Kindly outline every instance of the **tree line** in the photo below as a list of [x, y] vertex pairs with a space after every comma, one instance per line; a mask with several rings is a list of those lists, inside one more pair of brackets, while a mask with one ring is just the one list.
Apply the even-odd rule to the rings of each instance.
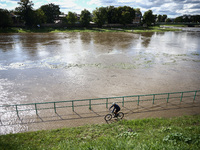
[[[149, 10], [144, 13], [143, 16], [139, 8], [135, 9], [131, 7], [127, 6], [119, 7], [109, 6], [107, 7], [100, 7], [95, 9], [92, 13], [89, 11], [85, 9], [81, 11], [81, 13], [79, 17], [78, 18], [76, 13], [72, 12], [68, 12], [67, 16], [62, 19], [63, 23], [71, 26], [75, 25], [78, 21], [81, 25], [85, 27], [89, 26], [90, 22], [92, 21], [97, 25], [100, 27], [105, 24], [132, 24], [134, 19], [137, 17], [142, 18], [142, 23], [144, 23], [148, 25], [151, 25], [156, 22], [171, 22], [172, 20], [168, 18], [167, 19], [167, 15], [154, 15], [152, 11], [153, 10]], [[29, 27], [33, 27], [37, 25], [48, 23], [54, 23], [56, 19], [58, 19], [60, 14], [61, 15], [65, 15], [60, 10], [60, 9], [59, 5], [56, 5], [52, 3], [44, 5], [43, 5], [39, 8], [35, 10], [33, 8], [33, 2], [29, 0], [21, 0], [18, 2], [19, 6], [20, 7], [16, 7], [15, 10], [9, 11], [5, 9], [0, 9], [0, 19], [1, 17], [0, 27], [7, 27], [12, 25], [13, 21], [11, 14], [13, 14], [17, 15], [15, 22], [22, 23]], [[200, 15], [196, 15], [196, 16], [187, 17], [183, 18], [182, 16], [175, 18], [174, 22], [200, 22]]]

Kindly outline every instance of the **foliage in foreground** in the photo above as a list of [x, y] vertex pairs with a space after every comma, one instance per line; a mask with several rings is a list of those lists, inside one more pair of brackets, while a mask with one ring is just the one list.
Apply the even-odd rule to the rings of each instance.
[[172, 149], [181, 150], [187, 149], [195, 150], [200, 149], [200, 114], [195, 116], [189, 116], [167, 119], [162, 118], [154, 119], [149, 119], [135, 120], [127, 121], [125, 120], [110, 124], [94, 125], [89, 125], [80, 127], [59, 129], [55, 130], [42, 131], [32, 132], [13, 134], [4, 135], [0, 136], [0, 150], [6, 150], [35, 149], [68, 149], [72, 150], [83, 149], [83, 150], [88, 149], [102, 150], [107, 149], [111, 150], [136, 149], [167, 149], [174, 150]]

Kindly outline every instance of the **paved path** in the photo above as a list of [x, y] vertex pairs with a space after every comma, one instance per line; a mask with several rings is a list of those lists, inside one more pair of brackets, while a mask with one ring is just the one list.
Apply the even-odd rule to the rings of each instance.
[[[58, 110], [56, 114], [53, 110], [42, 110], [38, 112], [38, 116], [34, 114], [36, 112], [31, 112], [33, 113], [26, 116], [19, 115], [23, 117], [18, 118], [16, 114], [14, 114], [12, 120], [1, 119], [0, 133], [3, 134], [22, 132], [31, 131], [62, 128], [67, 127], [73, 127], [80, 126], [88, 124], [101, 124], [105, 123], [104, 116], [108, 113], [108, 109], [103, 106], [97, 105], [99, 106], [93, 106], [91, 111], [86, 107], [75, 108], [74, 113], [70, 108], [66, 108]], [[124, 119], [128, 120], [144, 118], [167, 117], [171, 117], [187, 115], [200, 115], [200, 99], [198, 98], [195, 102], [191, 101], [177, 102], [171, 102], [167, 103], [164, 101], [158, 101], [153, 104], [149, 101], [141, 102], [139, 106], [135, 103], [126, 103], [122, 110], [125, 114]], [[107, 123], [112, 123], [111, 121]]]

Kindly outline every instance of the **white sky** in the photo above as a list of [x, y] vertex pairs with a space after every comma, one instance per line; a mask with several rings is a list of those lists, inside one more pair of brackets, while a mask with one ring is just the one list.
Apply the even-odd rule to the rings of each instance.
[[[83, 10], [86, 9], [90, 11], [92, 13], [93, 10], [97, 7], [102, 7], [111, 6], [111, 5], [116, 7], [121, 6], [129, 6], [135, 8], [140, 8], [141, 12], [143, 13], [148, 10], [152, 10], [154, 14], [161, 14], [161, 15], [165, 14], [172, 18], [186, 14], [195, 15], [200, 15], [200, 0], [55, 0], [31, 0], [34, 4], [34, 9], [38, 9], [41, 6], [47, 4], [52, 3], [56, 5], [59, 5], [61, 9], [60, 8], [61, 12], [68, 13], [68, 11], [79, 13]], [[11, 10], [14, 9], [19, 6], [18, 3], [21, 0], [0, 0], [0, 8], [5, 9]]]

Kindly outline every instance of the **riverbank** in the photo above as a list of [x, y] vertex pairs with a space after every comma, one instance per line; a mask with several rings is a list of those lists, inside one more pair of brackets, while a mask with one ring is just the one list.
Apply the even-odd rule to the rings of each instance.
[[115, 123], [108, 124], [94, 125], [88, 125], [79, 127], [67, 128], [52, 130], [32, 132], [14, 134], [2, 135], [0, 137], [0, 150], [6, 150], [13, 149], [11, 150], [30, 149], [95, 149], [114, 149], [118, 150], [125, 149], [178, 149], [189, 149], [193, 150], [200, 149], [200, 115], [195, 115], [193, 116], [189, 116], [170, 118], [155, 118], [147, 119], [129, 120], [115, 121]]
[[30, 28], [32, 29], [24, 28], [12, 28], [0, 29], [0, 33], [49, 33], [66, 32], [132, 32], [136, 33], [141, 32], [158, 32], [175, 31], [180, 31], [180, 29], [166, 28], [162, 28], [158, 26], [153, 26], [151, 27], [145, 28], [143, 27], [122, 28], [79, 28], [81, 27], [77, 28]]

